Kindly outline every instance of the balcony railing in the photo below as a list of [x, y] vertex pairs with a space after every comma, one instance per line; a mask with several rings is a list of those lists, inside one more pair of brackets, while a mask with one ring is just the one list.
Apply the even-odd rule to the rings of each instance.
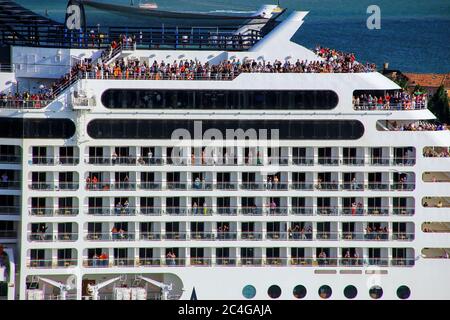
[[396, 182], [396, 183], [390, 185], [391, 190], [402, 191], [413, 191], [415, 188], [415, 183], [406, 183]]
[[41, 157], [33, 156], [31, 160], [29, 160], [29, 164], [32, 165], [43, 165], [50, 166], [58, 164], [59, 165], [76, 165], [80, 162], [78, 157], [67, 156], [51, 157]]
[[215, 233], [211, 232], [193, 232], [191, 231], [190, 235], [190, 239], [193, 240], [215, 240], [216, 236]]
[[124, 267], [134, 267], [135, 265], [135, 259], [125, 258], [115, 258], [112, 260], [113, 266]]
[[335, 166], [339, 165], [339, 159], [335, 157], [320, 157], [317, 159], [317, 163], [318, 165], [331, 166]]
[[0, 233], [0, 239], [16, 239], [18, 236], [18, 232], [14, 230], [1, 230]]
[[197, 215], [209, 216], [213, 214], [213, 210], [212, 209], [207, 207], [208, 206], [205, 206], [201, 207], [193, 207], [187, 210], [190, 215]]
[[219, 240], [237, 240], [238, 233], [237, 232], [229, 231], [217, 231], [217, 234], [216, 239]]
[[53, 260], [49, 259], [32, 259], [28, 261], [27, 266], [30, 268], [65, 268], [77, 266], [77, 259], [73, 259], [70, 258], [66, 259], [57, 259]]
[[310, 166], [314, 165], [314, 158], [312, 157], [293, 157], [292, 159], [292, 163], [295, 165], [306, 165]]
[[64, 190], [73, 191], [78, 190], [79, 186], [79, 184], [74, 182], [60, 182], [56, 184], [49, 182], [33, 182], [29, 185], [29, 189], [33, 190], [46, 191]]
[[380, 111], [391, 110], [395, 111], [406, 110], [419, 110], [427, 108], [427, 100], [421, 101], [414, 102], [414, 106], [411, 101], [406, 102], [390, 103], [386, 103], [380, 104], [375, 102], [373, 103], [365, 103], [353, 104], [354, 110], [375, 111]]
[[263, 232], [241, 232], [240, 235], [240, 239], [243, 240], [262, 240], [263, 238]]
[[218, 215], [236, 216], [238, 213], [238, 208], [236, 207], [217, 207], [215, 213], [220, 214]]
[[34, 233], [30, 233], [28, 236], [28, 241], [39, 242], [46, 242], [65, 241], [76, 241], [78, 238], [78, 233], [59, 233], [55, 234], [50, 232], [51, 233], [45, 233], [38, 232]]
[[415, 264], [415, 259], [413, 258], [391, 258], [390, 261], [391, 266], [401, 267], [405, 267], [414, 266]]
[[358, 166], [362, 166], [366, 164], [365, 158], [363, 157], [344, 157], [342, 160], [342, 164], [345, 165]]
[[408, 241], [412, 241], [415, 239], [415, 235], [414, 233], [400, 232], [393, 232], [391, 236], [391, 240]]
[[[118, 233], [104, 232], [88, 232], [84, 238], [89, 241], [133, 241], [137, 239], [142, 240], [155, 240], [184, 241], [191, 240], [220, 241], [233, 241], [237, 239], [251, 241], [267, 240], [292, 241], [310, 241], [315, 240], [322, 241], [336, 241], [340, 240], [349, 241], [413, 241], [415, 238], [415, 234], [411, 232], [395, 232], [391, 233], [383, 231], [363, 232], [343, 231], [339, 232], [325, 231], [317, 231], [313, 232], [309, 229], [302, 231], [295, 231], [291, 230], [287, 231], [269, 231], [265, 232], [259, 231], [246, 231], [242, 232], [230, 231], [196, 231], [187, 232], [183, 231], [177, 232], [166, 232], [164, 233], [157, 231], [148, 232], [146, 231], [139, 233], [139, 238], [135, 232]], [[40, 233], [34, 233], [29, 236], [30, 241], [72, 241], [77, 240], [77, 234], [66, 234], [54, 235], [51, 233], [44, 234]]]
[[[401, 215], [409, 216], [415, 214], [415, 208], [406, 207], [402, 208], [378, 207], [345, 207], [341, 208], [337, 206], [327, 207], [316, 207], [308, 206], [298, 207], [278, 206], [274, 207], [264, 206], [236, 207], [238, 206], [222, 207], [215, 207], [206, 206], [188, 207], [181, 206], [177, 207], [140, 207], [94, 207], [85, 209], [85, 213], [89, 215], [104, 216], [133, 216], [137, 215], [160, 216], [164, 214], [184, 216], [188, 215], [199, 216], [210, 216], [214, 215], [231, 216], [241, 215], [246, 216], [282, 216], [293, 215], [312, 216], [316, 215], [321, 216], [378, 216]], [[58, 209], [48, 208], [34, 208], [30, 210], [30, 215], [49, 216], [58, 215], [62, 216], [67, 215], [74, 215], [78, 214], [78, 209], [74, 208], [62, 208]]]
[[335, 191], [339, 190], [339, 184], [338, 184], [334, 182], [320, 182], [315, 185], [315, 189], [318, 190]]
[[388, 191], [389, 189], [389, 183], [375, 182], [369, 182], [367, 186], [368, 189], [371, 190]]
[[140, 182], [142, 183], [138, 184], [138, 188], [144, 190], [162, 190], [162, 183], [160, 182]]
[[316, 215], [337, 216], [339, 213], [338, 208], [336, 207], [319, 207], [315, 209]]
[[290, 212], [294, 215], [305, 215], [310, 216], [314, 214], [314, 211], [312, 207], [298, 207], [292, 206]]
[[340, 189], [343, 190], [361, 191], [365, 190], [364, 189], [364, 185], [360, 183], [356, 182], [343, 182], [345, 183], [341, 184]]
[[79, 159], [78, 157], [60, 156], [61, 157], [57, 158], [57, 163], [61, 165], [78, 165], [79, 163]]
[[40, 109], [45, 108], [48, 104], [52, 102], [54, 100], [26, 100], [16, 99], [12, 98], [14, 99], [1, 99], [0, 102], [0, 109]]
[[162, 233], [160, 232], [141, 232], [140, 235], [140, 240], [161, 240], [162, 238]]
[[313, 235], [312, 231], [291, 231], [287, 233], [288, 235], [288, 239], [291, 240], [311, 240], [313, 239]]
[[20, 215], [20, 211], [21, 207], [17, 206], [5, 206], [1, 205], [0, 208], [0, 215]]
[[163, 237], [166, 240], [186, 240], [188, 239], [188, 235], [187, 232], [166, 232]]
[[299, 182], [292, 182], [294, 183], [290, 184], [290, 189], [295, 190], [314, 190], [314, 186], [313, 183]]
[[165, 214], [170, 215], [187, 215], [187, 214], [189, 210], [188, 208], [178, 207], [166, 207], [165, 211]]
[[33, 216], [73, 216], [78, 215], [79, 210], [77, 209], [79, 208], [57, 208], [59, 209], [51, 208], [32, 208], [29, 210], [29, 214]]
[[109, 259], [91, 258], [89, 259], [84, 259], [83, 261], [83, 265], [84, 267], [103, 268], [110, 267], [109, 263]]
[[393, 210], [392, 213], [394, 215], [402, 215], [411, 216], [415, 214], [415, 208], [403, 207], [396, 207], [391, 210]]
[[19, 181], [0, 181], [0, 189], [14, 190], [18, 190], [21, 189], [21, 182]]
[[[310, 166], [314, 165], [333, 166], [343, 165], [352, 166], [362, 166], [366, 165], [375, 166], [414, 166], [416, 162], [416, 157], [347, 157], [339, 158], [335, 157], [327, 158], [299, 157], [262, 158], [249, 160], [245, 157], [237, 158], [239, 157], [218, 157], [206, 157], [202, 158], [198, 156], [194, 158], [190, 157], [152, 156], [153, 157], [143, 156], [132, 156], [110, 156], [88, 157], [85, 162], [92, 165], [131, 166], [149, 166], [158, 165], [181, 166], [246, 166], [254, 165], [255, 166], [260, 166], [264, 165], [269, 166], [276, 165], [280, 166], [295, 165], [306, 165]], [[78, 163], [78, 157], [65, 157], [67, 160], [63, 162], [63, 157], [56, 158], [52, 157], [34, 157], [31, 163], [35, 164], [50, 165], [60, 162], [60, 164], [69, 163]], [[20, 161], [20, 157], [18, 157], [17, 161]]]
[[161, 208], [151, 207], [141, 207], [139, 211], [140, 214], [144, 215], [148, 215], [157, 216], [161, 215], [163, 211]]
[[133, 232], [88, 232], [86, 235], [85, 239], [87, 240], [98, 241], [134, 241], [135, 239], [135, 233]]
[[143, 266], [152, 267], [152, 266], [156, 267], [160, 267], [162, 264], [162, 260], [158, 258], [139, 258], [137, 261], [137, 266]]
[[33, 156], [30, 162], [30, 164], [37, 165], [53, 165], [55, 164], [55, 160], [54, 157], [43, 157]]
[[315, 235], [317, 237], [314, 239], [319, 240], [323, 240], [328, 241], [337, 240], [339, 236], [339, 234], [338, 232], [324, 231], [317, 231]]
[[[327, 191], [362, 191], [366, 190], [379, 191], [412, 191], [415, 187], [415, 183], [404, 183], [370, 182], [367, 184], [347, 182], [340, 184], [333, 182], [321, 182], [316, 184], [300, 182], [289, 183], [283, 182], [271, 182], [267, 183], [263, 182], [245, 182], [241, 183], [235, 182], [221, 182], [217, 183], [207, 182], [166, 182], [156, 181], [135, 183], [135, 181], [121, 182], [114, 182], [104, 181], [95, 183], [91, 182], [85, 184], [86, 190], [101, 191], [117, 191], [154, 190], [159, 191], [166, 190], [183, 191], [187, 190], [196, 191], [208, 191], [217, 190], [232, 191], [241, 190], [262, 191], [271, 190], [269, 191], [303, 190], [312, 191], [310, 190]], [[47, 183], [42, 183], [38, 184], [33, 184], [34, 189], [54, 190], [56, 187]], [[60, 185], [60, 190], [67, 187]], [[76, 186], [78, 184], [71, 184]]]
[[211, 266], [211, 259], [207, 258], [197, 257], [191, 257], [190, 260], [190, 265], [193, 266]]
[[86, 213], [90, 215], [105, 216], [133, 216], [137, 214], [137, 209], [134, 207], [117, 207], [113, 208], [105, 207], [92, 207], [87, 209]]
[[[306, 267], [362, 267], [366, 265], [386, 267], [388, 266], [403, 267], [413, 266], [415, 262], [413, 258], [387, 258], [337, 257], [333, 256], [331, 257], [293, 257], [289, 258], [283, 257], [268, 257], [264, 258], [258, 257], [243, 257], [239, 258], [227, 257], [217, 257], [214, 259], [210, 257], [191, 257], [188, 261], [184, 258], [172, 258], [168, 257], [162, 258], [138, 258], [134, 259], [128, 258], [117, 258], [107, 259], [91, 258], [83, 260], [83, 266], [90, 268], [121, 267], [157, 267], [186, 266], [186, 262], [189, 262], [189, 266], [193, 267], [202, 266], [237, 266], [244, 267], [248, 266], [267, 267], [281, 267], [285, 266]], [[42, 262], [36, 267], [49, 268], [59, 266], [50, 261], [40, 260]], [[74, 260], [66, 259], [72, 261]]]
[[237, 259], [225, 257], [216, 257], [216, 259], [215, 264], [218, 266], [236, 266], [237, 262]]
[[11, 164], [20, 164], [21, 162], [21, 156], [19, 155], [0, 155], [0, 163]]

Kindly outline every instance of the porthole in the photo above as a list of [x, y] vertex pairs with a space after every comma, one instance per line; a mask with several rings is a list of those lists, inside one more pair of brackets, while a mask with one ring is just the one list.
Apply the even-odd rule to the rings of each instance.
[[356, 287], [352, 285], [349, 285], [344, 288], [344, 296], [348, 299], [352, 299], [356, 297], [358, 292]]
[[327, 285], [324, 285], [320, 287], [318, 291], [319, 296], [324, 299], [328, 299], [332, 295], [332, 291], [331, 287]]
[[369, 295], [374, 299], [378, 299], [382, 297], [383, 293], [383, 289], [379, 286], [373, 286], [369, 291]]
[[280, 287], [276, 285], [273, 285], [269, 287], [267, 292], [270, 298], [275, 299], [279, 298], [282, 292]]
[[250, 285], [246, 285], [243, 289], [242, 292], [243, 296], [248, 299], [251, 299], [255, 297], [256, 293], [256, 288], [254, 286]]
[[298, 299], [302, 299], [306, 296], [307, 292], [307, 289], [302, 285], [298, 285], [294, 287], [293, 292], [294, 297]]
[[411, 292], [409, 287], [404, 285], [401, 285], [397, 290], [397, 294], [398, 298], [403, 299], [408, 299], [410, 296]]

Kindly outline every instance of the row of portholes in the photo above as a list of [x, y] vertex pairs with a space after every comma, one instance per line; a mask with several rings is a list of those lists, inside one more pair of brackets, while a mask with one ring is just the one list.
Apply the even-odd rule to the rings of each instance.
[[[357, 288], [353, 285], [349, 285], [345, 287], [343, 292], [345, 297], [348, 299], [353, 299], [357, 296], [358, 292]], [[298, 285], [294, 287], [293, 292], [294, 297], [298, 299], [302, 299], [306, 297], [307, 293], [307, 289], [302, 285]], [[397, 297], [400, 299], [408, 299], [411, 293], [411, 292], [408, 286], [403, 285], [397, 288]], [[281, 288], [277, 285], [273, 285], [268, 288], [267, 293], [270, 298], [275, 299], [279, 298], [282, 292]], [[330, 286], [326, 285], [322, 285], [318, 290], [318, 294], [321, 298], [326, 299], [330, 298], [332, 294], [332, 290]], [[250, 299], [254, 298], [256, 294], [256, 288], [251, 285], [247, 285], [243, 288], [242, 293], [245, 298]], [[380, 299], [383, 295], [383, 289], [379, 286], [374, 286], [370, 288], [369, 293], [370, 297], [374, 299]]]

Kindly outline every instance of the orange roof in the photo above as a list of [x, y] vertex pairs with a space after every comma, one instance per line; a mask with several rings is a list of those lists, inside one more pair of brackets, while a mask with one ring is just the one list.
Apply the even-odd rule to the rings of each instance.
[[404, 73], [404, 74], [408, 79], [410, 85], [413, 86], [417, 85], [417, 84], [423, 87], [429, 87], [436, 88], [442, 85], [443, 83], [445, 88], [450, 88], [450, 73], [444, 74], [426, 74], [408, 73]]

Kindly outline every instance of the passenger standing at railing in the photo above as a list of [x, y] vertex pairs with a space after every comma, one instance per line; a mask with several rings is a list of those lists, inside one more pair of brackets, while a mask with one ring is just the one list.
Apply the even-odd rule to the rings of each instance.
[[196, 177], [194, 181], [194, 189], [201, 189], [201, 182], [199, 177]]
[[93, 267], [97, 267], [98, 265], [99, 255], [98, 257], [96, 253], [94, 253], [94, 256], [92, 258]]
[[4, 172], [1, 177], [2, 186], [5, 188], [9, 187], [8, 186], [9, 178], [6, 172]]
[[120, 201], [118, 202], [117, 203], [115, 207], [115, 214], [118, 215], [121, 213], [122, 205]]
[[267, 179], [267, 189], [271, 190], [272, 188], [272, 178], [269, 176]]
[[274, 175], [273, 181], [274, 185], [274, 189], [279, 189], [279, 180], [278, 175]]
[[151, 150], [149, 150], [149, 152], [147, 154], [147, 158], [148, 164], [152, 164], [153, 160], [153, 154]]
[[129, 189], [130, 187], [129, 179], [128, 175], [126, 175], [123, 181], [123, 184], [125, 189]]
[[111, 231], [111, 235], [113, 240], [118, 239], [118, 231], [116, 227], [114, 225]]
[[269, 205], [270, 207], [270, 214], [272, 214], [272, 215], [276, 213], [276, 211], [277, 205], [273, 199], [272, 200]]
[[207, 188], [206, 183], [206, 181], [204, 177], [203, 177], [201, 181], [201, 189], [206, 189]]
[[94, 190], [97, 189], [97, 185], [98, 181], [97, 177], [94, 175], [92, 179], [92, 185]]
[[356, 190], [357, 188], [357, 186], [356, 177], [353, 177], [351, 183], [351, 190]]
[[114, 151], [111, 157], [112, 163], [114, 165], [115, 165], [117, 160], [118, 156], [115, 151]]
[[4, 251], [4, 247], [3, 244], [0, 244], [0, 267], [5, 267], [4, 272], [4, 278], [7, 279], [9, 278], [9, 259], [8, 254]]

